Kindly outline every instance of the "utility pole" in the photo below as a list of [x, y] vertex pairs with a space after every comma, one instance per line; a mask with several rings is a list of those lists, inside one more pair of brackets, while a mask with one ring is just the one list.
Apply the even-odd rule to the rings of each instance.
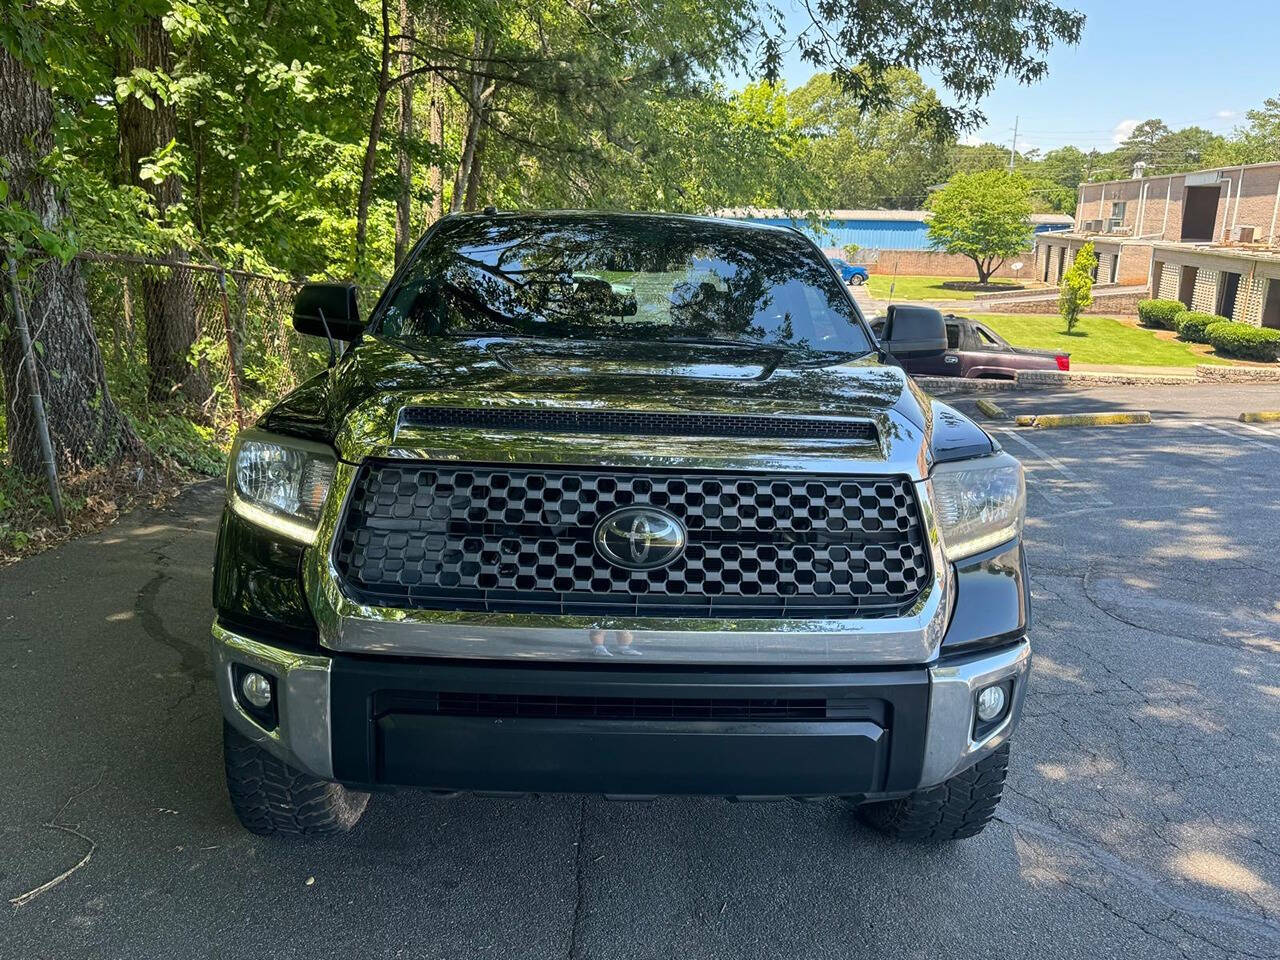
[[1016, 146], [1019, 117], [1015, 114], [1015, 125], [1013, 129], [1013, 139], [1011, 143], [1009, 163], [1009, 170], [1013, 173], [1016, 154]]

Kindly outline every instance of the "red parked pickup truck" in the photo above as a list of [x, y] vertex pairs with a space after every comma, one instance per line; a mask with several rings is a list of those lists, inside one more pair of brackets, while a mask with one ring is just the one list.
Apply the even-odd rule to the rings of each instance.
[[[1058, 350], [1045, 350], [1013, 346], [988, 326], [970, 318], [947, 314], [945, 318], [947, 337], [947, 349], [942, 355], [902, 357], [900, 361], [904, 369], [911, 374], [973, 378], [1013, 379], [1017, 371], [1037, 370], [1066, 371], [1070, 369], [1069, 353]], [[872, 321], [871, 326], [874, 333], [882, 339], [887, 316]]]

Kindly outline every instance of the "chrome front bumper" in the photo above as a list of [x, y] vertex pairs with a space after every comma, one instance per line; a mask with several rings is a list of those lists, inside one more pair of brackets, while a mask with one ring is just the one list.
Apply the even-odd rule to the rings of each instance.
[[[267, 645], [215, 625], [213, 629], [213, 654], [217, 683], [225, 717], [237, 730], [289, 764], [326, 780], [334, 777], [331, 673], [332, 657], [300, 654]], [[1007, 742], [1019, 719], [1031, 662], [1030, 643], [1024, 639], [1010, 646], [928, 665], [929, 704], [920, 787], [934, 786], [972, 765]], [[265, 730], [237, 704], [232, 687], [232, 665], [237, 662], [276, 677], [279, 721], [276, 730]], [[1012, 701], [1004, 721], [977, 740], [973, 739], [975, 695], [982, 687], [1008, 679], [1014, 680]]]

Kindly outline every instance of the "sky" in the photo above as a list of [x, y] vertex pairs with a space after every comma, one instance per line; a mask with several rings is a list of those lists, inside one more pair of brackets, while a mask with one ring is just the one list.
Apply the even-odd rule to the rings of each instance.
[[[1018, 117], [1018, 149], [1047, 151], [1068, 144], [1105, 151], [1112, 149], [1140, 121], [1157, 117], [1174, 129], [1194, 125], [1225, 134], [1244, 121], [1244, 112], [1280, 94], [1280, 0], [1058, 0], [1060, 5], [1080, 10], [1087, 18], [1080, 44], [1074, 48], [1057, 47], [1048, 56], [1048, 76], [1033, 86], [1021, 86], [1010, 80], [1002, 81], [981, 106], [989, 122], [962, 137], [962, 143], [993, 142], [1008, 146]], [[783, 70], [788, 89], [802, 85], [814, 71], [793, 52]], [[792, 34], [810, 21], [796, 0], [775, 0], [787, 15]], [[924, 79], [938, 88], [937, 79], [925, 71]]]

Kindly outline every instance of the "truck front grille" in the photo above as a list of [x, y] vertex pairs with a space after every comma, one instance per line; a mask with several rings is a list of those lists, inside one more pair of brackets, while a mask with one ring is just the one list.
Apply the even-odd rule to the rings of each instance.
[[[370, 460], [359, 469], [334, 548], [334, 561], [345, 591], [354, 601], [371, 606], [434, 610], [662, 617], [830, 617], [895, 615], [917, 598], [930, 578], [929, 554], [911, 482], [905, 479], [759, 475], [671, 471], [444, 464]], [[597, 552], [592, 535], [599, 519], [625, 506], [656, 506], [679, 518], [687, 530], [687, 547], [675, 561], [654, 570], [629, 570], [611, 564]]]

